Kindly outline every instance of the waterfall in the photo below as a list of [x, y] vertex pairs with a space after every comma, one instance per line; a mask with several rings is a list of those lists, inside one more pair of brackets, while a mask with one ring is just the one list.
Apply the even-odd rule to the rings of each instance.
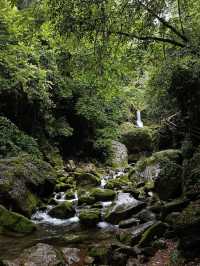
[[137, 127], [142, 128], [143, 128], [143, 123], [141, 119], [141, 113], [138, 109], [137, 114], [137, 119], [136, 123]]

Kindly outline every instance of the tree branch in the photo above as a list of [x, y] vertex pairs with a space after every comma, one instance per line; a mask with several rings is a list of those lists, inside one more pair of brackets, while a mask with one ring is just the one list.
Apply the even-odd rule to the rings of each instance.
[[188, 40], [186, 36], [180, 32], [174, 27], [166, 21], [162, 17], [158, 16], [155, 12], [143, 3], [140, 1], [138, 1], [138, 4], [145, 8], [146, 10], [161, 22], [164, 26], [168, 28], [178, 36], [185, 42], [188, 42]]
[[181, 11], [180, 0], [177, 0], [178, 9], [179, 19], [181, 27], [182, 32], [184, 35], [185, 31], [184, 33], [183, 23], [181, 15]]
[[172, 44], [176, 46], [183, 47], [181, 48], [185, 47], [185, 44], [181, 43], [171, 39], [167, 38], [158, 37], [154, 36], [138, 36], [133, 33], [128, 33], [120, 31], [108, 31], [108, 34], [112, 34], [126, 37], [133, 39], [135, 39], [143, 41], [149, 41], [147, 40], [159, 42]]

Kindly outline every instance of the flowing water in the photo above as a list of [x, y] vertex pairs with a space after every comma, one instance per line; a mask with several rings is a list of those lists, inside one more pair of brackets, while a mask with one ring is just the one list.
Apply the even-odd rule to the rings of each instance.
[[[74, 216], [67, 219], [59, 219], [51, 217], [48, 213], [53, 206], [49, 205], [44, 209], [36, 211], [33, 215], [31, 219], [37, 224], [38, 228], [35, 233], [27, 236], [18, 237], [8, 236], [0, 236], [0, 254], [3, 259], [10, 259], [15, 257], [19, 255], [24, 249], [34, 245], [37, 243], [47, 243], [51, 244], [55, 246], [61, 246], [59, 245], [67, 246], [64, 235], [71, 235], [73, 238], [73, 235], [82, 234], [87, 236], [87, 240], [89, 244], [101, 241], [97, 238], [104, 239], [108, 234], [108, 240], [114, 235], [113, 232], [117, 230], [117, 226], [108, 223], [103, 220], [103, 217], [107, 209], [112, 203], [112, 201], [105, 201], [101, 202], [101, 211], [102, 217], [101, 221], [97, 224], [96, 228], [92, 228], [86, 229], [81, 226], [79, 222], [79, 213], [80, 209], [85, 207], [78, 206], [78, 193], [75, 191], [73, 199], [66, 199], [64, 192], [54, 193], [54, 200], [59, 204], [60, 204], [66, 201], [70, 201], [73, 202], [76, 212]], [[101, 177], [101, 183], [100, 188], [104, 189], [108, 181], [108, 180], [117, 178], [124, 175], [124, 170], [118, 170], [114, 171], [110, 171], [108, 175]]]
[[138, 109], [137, 114], [137, 118], [136, 123], [137, 127], [142, 128], [144, 127], [142, 126], [144, 126], [142, 121], [141, 118], [141, 113]]

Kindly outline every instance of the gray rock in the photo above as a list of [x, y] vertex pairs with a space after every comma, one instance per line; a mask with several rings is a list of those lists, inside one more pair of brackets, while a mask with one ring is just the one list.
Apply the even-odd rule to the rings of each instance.
[[105, 220], [114, 224], [116, 224], [123, 220], [127, 219], [128, 218], [132, 215], [135, 214], [141, 210], [146, 204], [143, 202], [135, 199], [128, 193], [119, 193], [116, 199], [108, 210], [105, 216]]
[[118, 168], [122, 167], [126, 167], [128, 164], [128, 153], [127, 149], [125, 145], [117, 141], [112, 141], [110, 157], [109, 155], [109, 161], [108, 163], [112, 166]]
[[6, 266], [32, 266], [52, 266], [63, 265], [61, 260], [58, 255], [56, 251], [52, 246], [45, 244], [40, 244], [40, 243], [35, 246], [25, 250], [17, 259], [10, 261], [3, 261]]
[[119, 228], [129, 228], [133, 226], [137, 226], [139, 224], [140, 220], [136, 218], [132, 217], [134, 218], [132, 218], [125, 220], [121, 221], [119, 224]]

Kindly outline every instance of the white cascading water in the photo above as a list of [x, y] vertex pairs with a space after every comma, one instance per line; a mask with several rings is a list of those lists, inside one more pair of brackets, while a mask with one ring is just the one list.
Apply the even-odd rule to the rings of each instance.
[[[64, 225], [62, 224], [68, 225], [79, 222], [79, 208], [77, 208], [78, 200], [78, 195], [77, 191], [75, 191], [73, 199], [66, 199], [65, 192], [59, 192], [54, 194], [54, 200], [60, 204], [67, 201], [72, 202], [74, 204], [76, 212], [75, 216], [72, 217], [67, 219], [60, 219], [51, 217], [48, 213], [53, 207], [52, 205], [48, 205], [46, 209], [44, 210], [39, 210], [32, 216], [32, 220], [37, 223], [45, 223], [55, 225]], [[103, 176], [102, 175], [101, 180], [100, 189], [104, 189], [108, 181], [108, 180], [117, 178], [124, 175], [125, 173], [123, 169], [122, 169], [115, 171], [110, 171], [109, 175]], [[102, 208], [102, 217], [108, 207], [112, 204], [112, 201], [103, 201], [101, 202]], [[102, 229], [111, 227], [114, 226], [104, 221], [102, 221], [98, 223], [97, 227], [102, 228]]]
[[142, 121], [141, 118], [141, 113], [138, 109], [137, 114], [137, 118], [136, 123], [137, 127], [142, 128], [144, 127], [142, 126], [144, 126]]

